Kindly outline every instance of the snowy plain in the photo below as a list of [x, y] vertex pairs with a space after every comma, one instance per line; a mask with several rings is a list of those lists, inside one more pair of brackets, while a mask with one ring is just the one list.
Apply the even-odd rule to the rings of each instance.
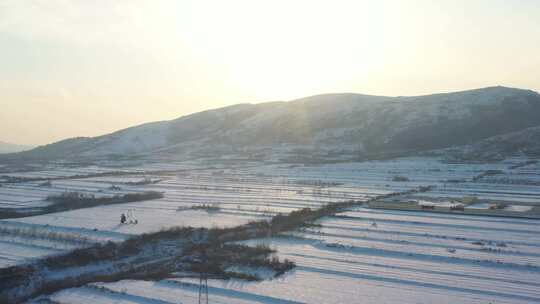
[[[520, 211], [540, 205], [540, 167], [537, 163], [514, 167], [525, 160], [517, 158], [489, 164], [449, 164], [430, 158], [403, 158], [393, 160], [315, 165], [252, 163], [248, 165], [205, 165], [193, 163], [149, 163], [120, 168], [94, 166], [75, 168], [54, 167], [47, 170], [9, 174], [14, 177], [55, 178], [48, 187], [42, 186], [42, 181], [4, 182], [0, 188], [0, 207], [17, 209], [43, 206], [48, 195], [74, 191], [104, 196], [152, 190], [164, 192], [164, 198], [147, 201], [95, 207], [0, 221], [0, 268], [29, 263], [39, 258], [106, 241], [120, 242], [132, 236], [177, 226], [209, 227], [230, 227], [303, 208], [317, 208], [329, 203], [352, 200], [363, 201], [375, 196], [430, 185], [437, 186], [421, 196], [425, 200], [441, 200], [474, 196], [481, 199], [520, 203]], [[255, 282], [209, 280], [211, 303], [540, 303], [540, 220], [368, 209], [360, 207], [318, 221], [321, 226], [291, 232], [273, 239], [251, 240], [249, 244], [265, 243], [276, 249], [279, 256], [296, 262], [296, 269], [280, 278]], [[123, 281], [112, 283], [97, 283], [58, 292], [47, 297], [55, 303], [197, 303], [198, 281], [189, 279], [156, 281]], [[132, 209], [138, 220], [137, 225], [120, 225], [120, 214]], [[129, 173], [124, 175], [83, 177], [93, 174], [120, 170]], [[189, 207], [203, 205], [217, 206], [216, 211], [193, 210]], [[133, 185], [145, 178], [160, 179], [157, 183]], [[472, 180], [488, 170], [496, 170], [499, 174]], [[394, 176], [406, 176], [408, 181], [395, 181]]]

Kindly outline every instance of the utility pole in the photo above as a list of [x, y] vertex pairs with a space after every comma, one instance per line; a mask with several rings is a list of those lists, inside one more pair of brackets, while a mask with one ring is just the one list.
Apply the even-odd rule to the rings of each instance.
[[206, 249], [202, 249], [201, 252], [201, 257], [199, 270], [200, 276], [199, 289], [198, 300], [198, 304], [207, 304], [209, 303], [208, 298], [208, 290], [207, 271], [207, 267], [208, 267], [207, 263], [208, 261], [207, 256]]
[[208, 304], [208, 289], [207, 276], [205, 273], [201, 272], [200, 275], [199, 291], [198, 298], [198, 303], [201, 304]]

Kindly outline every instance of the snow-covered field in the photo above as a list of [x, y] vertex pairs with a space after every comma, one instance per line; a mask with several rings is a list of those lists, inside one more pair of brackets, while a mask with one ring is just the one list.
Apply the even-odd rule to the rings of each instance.
[[[510, 159], [496, 164], [447, 164], [428, 158], [406, 158], [395, 160], [314, 165], [250, 163], [242, 165], [207, 165], [192, 163], [153, 163], [121, 168], [103, 167], [65, 168], [57, 167], [42, 171], [6, 174], [21, 177], [78, 177], [52, 180], [51, 186], [43, 186], [41, 181], [2, 183], [0, 190], [0, 208], [22, 209], [43, 206], [48, 195], [74, 191], [104, 196], [152, 190], [164, 192], [164, 198], [148, 201], [95, 207], [0, 221], [0, 268], [29, 262], [34, 259], [101, 242], [125, 240], [131, 236], [176, 226], [213, 227], [230, 227], [307, 207], [316, 208], [328, 203], [352, 200], [363, 201], [375, 196], [430, 185], [437, 186], [432, 190], [422, 194], [424, 200], [440, 200], [473, 196], [482, 199], [517, 203], [510, 210], [527, 210], [540, 203], [540, 166], [537, 162], [517, 167], [524, 159]], [[540, 303], [540, 229], [538, 220], [411, 212], [358, 208], [319, 221], [322, 226], [292, 232], [276, 239], [251, 241], [266, 243], [277, 249], [279, 256], [295, 261], [299, 267], [279, 279], [251, 282], [209, 280], [211, 303]], [[92, 285], [61, 291], [49, 297], [56, 303], [197, 303], [198, 281], [183, 279], [154, 282], [130, 281]], [[119, 224], [120, 214], [132, 209], [138, 221], [136, 225]], [[85, 177], [80, 176], [113, 171], [137, 172], [140, 174]], [[203, 204], [218, 207], [211, 212], [189, 209]], [[145, 178], [160, 180], [156, 183], [133, 185]], [[489, 169], [497, 173], [474, 180]], [[485, 210], [489, 204], [479, 203], [475, 207]], [[407, 177], [406, 181], [395, 181], [396, 176]]]
[[[276, 249], [279, 256], [297, 262], [297, 268], [292, 272], [278, 279], [255, 282], [209, 280], [210, 303], [535, 303], [540, 302], [540, 230], [536, 220], [512, 219], [495, 219], [487, 217], [448, 215], [436, 215], [421, 213], [393, 211], [377, 211], [360, 208], [356, 210], [321, 220], [322, 226], [292, 233], [278, 238], [247, 241], [251, 244], [267, 244]], [[130, 303], [198, 303], [198, 281], [191, 279], [175, 279], [155, 282], [139, 281], [123, 281], [112, 283], [100, 283], [59, 292], [49, 298], [60, 303], [115, 303], [120, 300]]]
[[[53, 180], [50, 186], [43, 187], [41, 182], [28, 182], [5, 184], [0, 190], [7, 199], [0, 202], [0, 206], [6, 208], [19, 208], [36, 207], [47, 203], [45, 199], [48, 195], [71, 191], [94, 194], [98, 196], [106, 196], [151, 190], [164, 192], [165, 198], [149, 201], [102, 206], [0, 221], [0, 231], [13, 238], [13, 246], [19, 246], [22, 242], [27, 248], [36, 242], [36, 251], [34, 255], [0, 256], [0, 263], [5, 266], [14, 265], [26, 262], [30, 259], [60, 252], [56, 250], [57, 244], [43, 244], [40, 239], [47, 238], [47, 233], [70, 234], [61, 240], [67, 242], [73, 239], [83, 238], [93, 241], [88, 243], [111, 240], [120, 241], [134, 235], [177, 226], [209, 227], [229, 227], [244, 224], [251, 220], [263, 219], [279, 213], [285, 213], [307, 207], [316, 208], [328, 203], [353, 199], [364, 200], [374, 195], [391, 192], [389, 190], [373, 188], [358, 188], [347, 185], [327, 187], [317, 179], [304, 180], [300, 183], [280, 175], [267, 175], [260, 172], [250, 172], [243, 169], [231, 170], [214, 169], [185, 171], [182, 169], [178, 174], [163, 176], [145, 176], [149, 178], [162, 181], [154, 184], [140, 185], [127, 184], [140, 181], [143, 177], [132, 177], [112, 176], [58, 180]], [[136, 225], [120, 225], [120, 215], [131, 209], [138, 221]], [[220, 209], [211, 213], [201, 210], [191, 210], [190, 207], [204, 204], [215, 206]], [[28, 202], [14, 205], [12, 201], [17, 197], [28, 198]], [[25, 232], [39, 230], [41, 235]], [[273, 173], [273, 165], [264, 170]], [[54, 251], [48, 249], [52, 246], [56, 246]]]

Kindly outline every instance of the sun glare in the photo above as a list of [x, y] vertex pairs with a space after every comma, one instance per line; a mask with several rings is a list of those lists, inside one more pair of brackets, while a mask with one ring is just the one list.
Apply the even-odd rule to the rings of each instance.
[[[171, 36], [182, 39], [188, 47], [192, 55], [200, 61], [218, 68], [219, 73], [231, 80], [236, 87], [248, 89], [250, 95], [256, 98], [287, 99], [293, 96], [300, 96], [308, 92], [315, 93], [327, 90], [345, 89], [367, 78], [376, 64], [384, 64], [384, 55], [388, 47], [390, 32], [395, 25], [385, 6], [360, 1], [356, 2], [339, 3], [331, 9], [326, 5], [309, 1], [297, 1], [291, 2], [275, 1], [263, 3], [250, 1], [228, 1], [215, 3], [204, 3], [187, 8], [182, 15], [187, 19], [180, 19], [170, 26]], [[182, 11], [182, 7], [176, 6], [172, 9]]]
[[[339, 1], [242, 1], [139, 1], [106, 2], [70, 1], [11, 1], [0, 3], [0, 77], [0, 99], [10, 108], [55, 130], [56, 136], [34, 136], [21, 141], [45, 143], [71, 136], [104, 134], [126, 126], [157, 120], [170, 119], [203, 110], [239, 103], [254, 103], [277, 100], [289, 100], [322, 93], [349, 92], [377, 95], [415, 95], [468, 89], [502, 84], [539, 90], [538, 81], [533, 72], [540, 68], [540, 44], [539, 11], [535, 1], [522, 1], [517, 8], [505, 1], [427, 1], [423, 0]], [[2, 118], [12, 131], [3, 136], [18, 143], [20, 134], [27, 134], [25, 123], [7, 116]], [[52, 105], [72, 114], [66, 116], [86, 123], [75, 124], [67, 118], [42, 114]], [[95, 119], [104, 113], [112, 118], [97, 124]], [[85, 109], [84, 113], [72, 110], [81, 107]]]

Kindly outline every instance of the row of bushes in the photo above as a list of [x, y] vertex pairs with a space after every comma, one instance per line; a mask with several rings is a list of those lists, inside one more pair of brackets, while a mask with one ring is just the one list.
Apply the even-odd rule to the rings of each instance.
[[500, 170], [487, 170], [472, 178], [473, 183], [474, 182], [479, 180], [483, 178], [484, 177], [488, 176], [492, 176], [497, 175], [505, 173], [504, 172]]
[[82, 235], [65, 232], [57, 231], [53, 231], [46, 229], [35, 228], [13, 227], [4, 227], [0, 226], [0, 235], [5, 235], [15, 237], [19, 237], [37, 239], [42, 239], [80, 244], [84, 246], [89, 245], [95, 244], [95, 241], [89, 238]]
[[163, 193], [154, 191], [145, 191], [147, 192], [134, 193], [130, 193], [122, 195], [96, 197], [93, 195], [89, 195], [77, 192], [65, 192], [61, 194], [49, 196], [46, 200], [53, 203], [43, 208], [47, 212], [45, 213], [56, 212], [75, 209], [86, 208], [103, 205], [117, 204], [163, 198]]
[[208, 212], [209, 213], [213, 212], [217, 212], [221, 210], [221, 208], [219, 205], [215, 204], [203, 204], [199, 205], [195, 205], [188, 207], [179, 207], [178, 206], [177, 211], [194, 210], [203, 210]]
[[43, 207], [28, 209], [30, 210], [15, 210], [11, 208], [0, 208], [0, 219], [16, 218], [40, 215], [50, 213], [93, 207], [103, 205], [119, 204], [123, 203], [143, 201], [162, 198], [164, 197], [163, 193], [155, 191], [145, 191], [147, 192], [134, 193], [130, 193], [122, 195], [96, 197], [92, 194], [85, 194], [77, 192], [65, 192], [61, 194], [48, 196], [46, 200], [52, 203], [51, 204]]
[[19, 183], [23, 182], [44, 181], [49, 182], [52, 180], [76, 179], [83, 178], [89, 178], [109, 176], [114, 176], [137, 175], [147, 174], [145, 173], [138, 172], [118, 171], [109, 171], [107, 172], [98, 173], [82, 174], [78, 174], [67, 177], [21, 177], [8, 175], [4, 175], [0, 176], [0, 178], [4, 179], [8, 183]]

